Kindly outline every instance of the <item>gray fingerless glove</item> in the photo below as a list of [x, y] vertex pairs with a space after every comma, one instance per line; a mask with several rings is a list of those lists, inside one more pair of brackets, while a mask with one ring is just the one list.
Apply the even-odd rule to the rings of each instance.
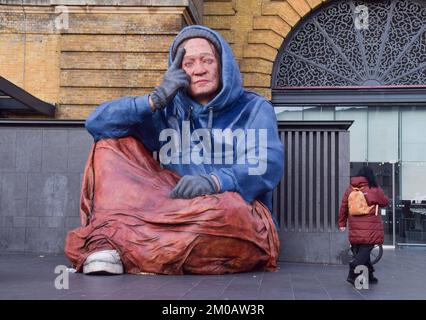
[[198, 196], [203, 195], [211, 194], [219, 192], [216, 185], [211, 176], [206, 174], [196, 176], [188, 175], [183, 176], [172, 191], [170, 195], [173, 198], [178, 198], [191, 199]]
[[175, 59], [170, 67], [167, 71], [164, 76], [161, 84], [154, 89], [150, 96], [154, 105], [155, 109], [163, 109], [166, 105], [170, 103], [177, 93], [179, 89], [188, 87], [190, 82], [190, 77], [186, 73], [181, 67], [183, 58], [185, 54], [185, 48], [179, 48], [176, 54]]

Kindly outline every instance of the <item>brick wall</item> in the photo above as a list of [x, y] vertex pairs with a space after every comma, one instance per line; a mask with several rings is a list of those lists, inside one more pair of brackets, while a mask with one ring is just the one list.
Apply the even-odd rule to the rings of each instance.
[[150, 91], [154, 86], [158, 85], [167, 66], [167, 52], [174, 35], [186, 24], [181, 11], [159, 10], [151, 15], [149, 8], [139, 8], [135, 9], [110, 13], [111, 9], [102, 9], [90, 14], [82, 13], [77, 14], [73, 19], [81, 20], [70, 33], [61, 37], [60, 50], [60, 82], [61, 86], [59, 99], [61, 107], [58, 117], [85, 117], [88, 111], [100, 103], [119, 97], [129, 95], [142, 95]]
[[[16, 6], [9, 0], [0, 0], [0, 39], [0, 74], [45, 101], [59, 103], [57, 118], [84, 119], [97, 104], [126, 95], [141, 95], [151, 91], [160, 81], [167, 66], [167, 52], [173, 38], [184, 25], [202, 22], [197, 13], [203, 12], [202, 23], [220, 32], [231, 45], [243, 75], [244, 86], [271, 99], [270, 85], [273, 65], [279, 49], [288, 33], [302, 18], [326, 0], [223, 0], [185, 1], [171, 0], [147, 1], [125, 0], [92, 0], [54, 1], [58, 4], [75, 3], [86, 3], [90, 5], [68, 5], [70, 17], [68, 30], [56, 30], [54, 22], [58, 15], [49, 0], [27, 0], [23, 3], [38, 5]], [[118, 7], [107, 4], [122, 3]]]
[[244, 81], [244, 86], [261, 94], [270, 99], [271, 95], [270, 87], [273, 64], [279, 49], [285, 38], [290, 31], [301, 19], [319, 5], [327, 0], [284, 0], [280, 1], [260, 0], [204, 0], [204, 24], [223, 33], [225, 37], [230, 39], [235, 56], [239, 62]]
[[[0, 74], [4, 77], [41, 99], [53, 103], [59, 103], [56, 118], [84, 119], [97, 104], [126, 95], [141, 95], [148, 92], [161, 81], [162, 76], [167, 67], [167, 52], [173, 38], [181, 28], [189, 24], [201, 23], [202, 0], [159, 0], [155, 1], [133, 0], [63, 0], [24, 0], [24, 6], [16, 5], [16, 1], [0, 0]], [[61, 5], [72, 4], [66, 6], [69, 15], [68, 28], [61, 28], [58, 24], [63, 16], [58, 6], [50, 3]]]

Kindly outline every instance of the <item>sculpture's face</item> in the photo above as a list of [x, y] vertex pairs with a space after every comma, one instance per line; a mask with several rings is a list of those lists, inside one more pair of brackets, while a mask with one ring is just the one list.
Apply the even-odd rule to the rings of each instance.
[[188, 40], [183, 44], [183, 48], [185, 48], [186, 52], [182, 62], [182, 68], [191, 77], [190, 85], [188, 89], [189, 95], [195, 100], [204, 105], [214, 98], [219, 88], [220, 80], [220, 65], [218, 56], [214, 47], [209, 41], [203, 38], [194, 38]]

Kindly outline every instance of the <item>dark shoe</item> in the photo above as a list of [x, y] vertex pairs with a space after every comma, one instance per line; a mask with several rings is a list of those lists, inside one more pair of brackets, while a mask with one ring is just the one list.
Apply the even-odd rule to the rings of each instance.
[[376, 284], [378, 283], [378, 279], [375, 277], [373, 276], [375, 275], [370, 275], [369, 278], [369, 284]]
[[346, 281], [352, 284], [353, 285], [354, 285], [356, 277], [355, 273], [353, 271], [349, 271], [348, 277], [347, 277]]
[[348, 282], [353, 285], [354, 285], [355, 281], [355, 279], [348, 276], [349, 277], [345, 280]]

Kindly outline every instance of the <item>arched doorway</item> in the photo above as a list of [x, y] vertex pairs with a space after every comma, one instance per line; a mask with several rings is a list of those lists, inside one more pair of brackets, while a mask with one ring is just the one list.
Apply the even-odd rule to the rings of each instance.
[[282, 44], [274, 64], [272, 79], [272, 100], [279, 120], [311, 121], [316, 120], [334, 121], [339, 120], [355, 120], [350, 129], [350, 151], [351, 175], [355, 174], [359, 166], [367, 163], [375, 169], [381, 184], [392, 202], [381, 214], [384, 221], [387, 244], [426, 245], [426, 188], [423, 183], [426, 179], [426, 137], [422, 134], [426, 116], [426, 2], [419, 0], [387, 0], [369, 1], [343, 0], [330, 2], [318, 8], [300, 22]]

